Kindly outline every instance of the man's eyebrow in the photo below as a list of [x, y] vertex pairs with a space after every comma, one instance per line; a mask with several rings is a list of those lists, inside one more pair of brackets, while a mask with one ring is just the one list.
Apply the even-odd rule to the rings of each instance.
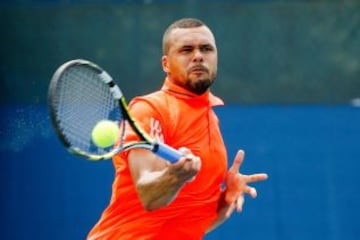
[[204, 47], [209, 47], [214, 48], [214, 46], [212, 44], [208, 43], [205, 43], [201, 44], [185, 44], [179, 47], [182, 48], [189, 48]]

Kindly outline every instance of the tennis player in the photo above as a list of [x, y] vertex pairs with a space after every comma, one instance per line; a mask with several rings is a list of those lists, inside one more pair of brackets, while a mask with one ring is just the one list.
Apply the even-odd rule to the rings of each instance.
[[[217, 75], [218, 54], [214, 35], [207, 25], [197, 19], [187, 18], [178, 20], [169, 26], [163, 36], [163, 48], [162, 67], [166, 75], [162, 88], [158, 91], [133, 99], [130, 104], [130, 111], [141, 127], [153, 137], [181, 150], [185, 155], [176, 163], [172, 164], [144, 149], [135, 149], [116, 155], [113, 159], [116, 173], [112, 188], [112, 195], [109, 205], [103, 212], [99, 220], [88, 235], [88, 240], [101, 239], [131, 240], [146, 239], [199, 240], [208, 232], [214, 229], [231, 216], [234, 210], [241, 211], [244, 201], [244, 193], [256, 198], [256, 190], [247, 183], [266, 180], [267, 174], [244, 175], [238, 172], [245, 154], [241, 149], [237, 154], [232, 165], [228, 171], [226, 148], [220, 132], [218, 119], [211, 107], [223, 105], [222, 100], [211, 93], [210, 88]], [[129, 131], [126, 136], [126, 141], [137, 140], [136, 134]]]

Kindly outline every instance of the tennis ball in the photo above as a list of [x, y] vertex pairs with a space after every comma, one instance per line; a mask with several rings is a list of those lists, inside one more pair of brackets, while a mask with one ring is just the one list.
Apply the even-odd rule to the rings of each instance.
[[116, 122], [115, 122], [108, 120], [100, 120], [95, 126], [92, 131], [91, 135], [93, 143], [97, 146], [103, 148], [109, 147], [114, 144], [118, 136], [119, 132], [119, 128]]

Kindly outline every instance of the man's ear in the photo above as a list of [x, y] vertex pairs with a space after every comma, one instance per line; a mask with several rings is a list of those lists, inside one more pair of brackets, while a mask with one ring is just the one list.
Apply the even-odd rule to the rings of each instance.
[[169, 65], [167, 56], [165, 55], [163, 55], [161, 61], [162, 59], [162, 67], [164, 72], [167, 73], [169, 72], [169, 68], [168, 64]]

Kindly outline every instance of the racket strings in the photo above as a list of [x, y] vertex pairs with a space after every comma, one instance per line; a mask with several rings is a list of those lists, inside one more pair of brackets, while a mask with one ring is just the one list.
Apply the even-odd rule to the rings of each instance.
[[98, 121], [105, 119], [117, 121], [121, 118], [121, 113], [119, 110], [118, 102], [113, 98], [108, 85], [101, 80], [97, 72], [88, 67], [80, 65], [81, 66], [73, 66], [63, 73], [59, 82], [57, 92], [58, 92], [57, 111], [58, 118], [60, 122], [59, 124], [68, 142], [74, 147], [93, 154], [103, 154], [110, 150], [96, 147], [91, 140], [91, 133], [93, 128]]

